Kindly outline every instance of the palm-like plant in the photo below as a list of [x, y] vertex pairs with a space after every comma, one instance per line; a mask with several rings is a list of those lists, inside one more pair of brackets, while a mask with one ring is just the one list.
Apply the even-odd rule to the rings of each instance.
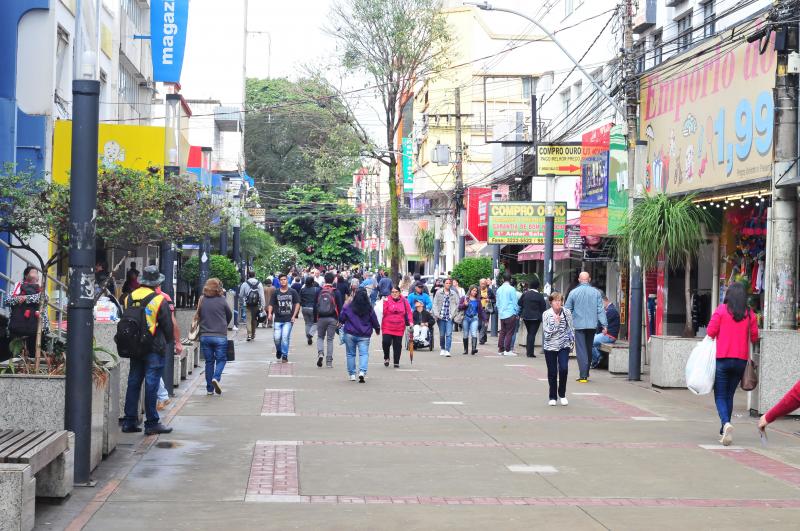
[[430, 260], [433, 256], [435, 235], [434, 230], [421, 227], [418, 226], [415, 237], [415, 243], [419, 256], [426, 262]]
[[684, 264], [685, 278], [685, 295], [686, 317], [683, 337], [694, 337], [694, 332], [692, 326], [690, 285], [692, 260], [697, 254], [705, 239], [703, 234], [704, 226], [710, 225], [713, 219], [709, 214], [694, 202], [694, 196], [690, 195], [679, 198], [672, 198], [662, 193], [648, 196], [636, 203], [623, 227], [621, 236], [618, 240], [618, 254], [623, 258], [627, 256], [632, 243], [640, 259], [643, 271], [649, 271], [655, 268], [662, 253], [668, 266], [674, 269]]

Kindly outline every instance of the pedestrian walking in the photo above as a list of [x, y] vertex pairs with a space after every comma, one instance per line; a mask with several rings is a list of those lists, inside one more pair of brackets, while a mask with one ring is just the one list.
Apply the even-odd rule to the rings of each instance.
[[456, 291], [452, 287], [452, 280], [448, 278], [443, 281], [441, 289], [437, 290], [434, 297], [432, 314], [437, 320], [440, 337], [440, 356], [451, 357], [450, 351], [452, 342], [453, 322], [453, 318], [458, 308], [459, 298]]
[[[124, 311], [120, 322], [116, 339], [121, 339], [120, 330], [124, 320], [140, 331], [145, 326], [148, 334], [153, 337], [141, 343], [141, 334], [127, 335], [128, 339], [138, 344], [125, 344], [125, 355], [130, 358], [130, 365], [124, 410], [125, 415], [122, 424], [122, 431], [126, 433], [141, 432], [138, 421], [140, 395], [143, 381], [145, 390], [145, 435], [169, 433], [173, 430], [161, 424], [157, 408], [157, 394], [165, 361], [167, 344], [173, 337], [172, 316], [163, 296], [156, 293], [154, 289], [162, 284], [164, 277], [155, 266], [147, 266], [138, 282], [140, 286], [124, 297], [122, 303]], [[123, 348], [118, 340], [117, 345], [122, 354]], [[127, 350], [138, 346], [138, 350], [134, 352]]]
[[498, 355], [503, 356], [517, 356], [513, 351], [513, 339], [517, 323], [519, 307], [518, 302], [517, 291], [511, 284], [511, 277], [510, 273], [506, 272], [503, 278], [504, 282], [498, 289], [496, 295], [496, 307], [501, 326], [498, 339]]
[[477, 285], [472, 285], [465, 296], [460, 299], [459, 310], [464, 313], [464, 318], [462, 322], [463, 330], [463, 343], [464, 349], [463, 356], [468, 354], [470, 338], [471, 340], [471, 354], [475, 355], [477, 352], [479, 325], [485, 318], [484, 311], [480, 298], [480, 293]]
[[519, 301], [520, 315], [525, 325], [527, 333], [526, 344], [526, 357], [536, 357], [535, 352], [535, 339], [542, 321], [542, 316], [547, 308], [547, 304], [542, 294], [538, 291], [540, 286], [539, 280], [534, 278], [531, 282], [528, 290], [523, 293]]
[[519, 305], [519, 301], [522, 295], [522, 293], [525, 289], [524, 284], [519, 286], [516, 278], [512, 278], [509, 284], [514, 288], [518, 306], [516, 310], [517, 312], [517, 317], [516, 322], [513, 328], [511, 343], [511, 353], [515, 355], [516, 342], [517, 336], [522, 324], [519, 315], [520, 310]]
[[385, 272], [379, 273], [378, 288], [380, 298], [386, 298], [390, 296], [393, 287], [393, 283], [389, 276], [389, 271]]
[[[269, 277], [267, 281], [263, 284], [264, 286], [264, 299], [267, 305], [272, 300], [272, 296], [276, 290], [272, 283], [272, 277]], [[265, 328], [272, 328], [272, 322], [268, 316], [265, 320]]]
[[491, 286], [491, 281], [488, 279], [480, 279], [480, 285], [481, 303], [484, 309], [485, 318], [480, 324], [480, 328], [479, 333], [480, 337], [479, 342], [482, 345], [487, 342], [487, 334], [489, 326], [489, 321], [492, 315], [495, 311], [496, 296], [494, 291]]
[[747, 306], [747, 299], [743, 284], [736, 282], [728, 286], [722, 306], [718, 306], [711, 318], [707, 328], [707, 336], [716, 339], [716, 369], [714, 385], [714, 397], [717, 410], [721, 422], [720, 435], [720, 443], [728, 447], [733, 441], [733, 426], [731, 422], [734, 394], [740, 382], [749, 358], [749, 348], [748, 341], [757, 342], [759, 337], [757, 317]]
[[276, 358], [280, 360], [284, 363], [288, 362], [288, 355], [292, 328], [296, 320], [300, 310], [300, 301], [299, 294], [293, 289], [289, 287], [287, 274], [279, 274], [279, 278], [280, 288], [275, 291], [269, 304], [268, 309], [268, 320], [274, 315], [273, 336], [276, 348]]
[[364, 384], [367, 375], [370, 338], [374, 329], [375, 334], [380, 335], [380, 325], [365, 288], [358, 288], [350, 303], [345, 305], [339, 317], [339, 322], [343, 326], [342, 332], [347, 354], [347, 369], [350, 381], [356, 381], [356, 356], [359, 357], [358, 381]]
[[409, 273], [406, 273], [403, 277], [399, 285], [402, 295], [406, 297], [411, 293], [414, 283], [413, 279]]
[[332, 368], [333, 357], [334, 337], [337, 329], [339, 314], [344, 305], [344, 299], [341, 293], [333, 284], [335, 277], [334, 273], [328, 271], [324, 277], [324, 284], [319, 292], [315, 307], [315, 313], [314, 318], [316, 322], [318, 335], [317, 346], [318, 357], [317, 366], [322, 367], [325, 342], [327, 346], [326, 368]]
[[572, 313], [567, 309], [563, 307], [563, 295], [558, 292], [552, 292], [549, 297], [551, 307], [542, 314], [543, 335], [543, 348], [547, 366], [549, 390], [549, 406], [555, 406], [557, 398], [563, 407], [569, 404], [566, 395], [566, 390], [568, 371], [569, 354], [572, 349], [575, 338], [575, 332]]
[[256, 330], [258, 326], [258, 316], [265, 307], [266, 303], [264, 296], [264, 290], [261, 282], [257, 279], [254, 270], [247, 273], [248, 279], [240, 285], [239, 294], [239, 300], [243, 301], [246, 308], [247, 316], [247, 320], [246, 324], [247, 330], [247, 342], [255, 339]]
[[394, 368], [399, 368], [402, 345], [402, 341], [405, 335], [406, 328], [412, 325], [413, 321], [413, 315], [409, 304], [405, 297], [403, 297], [398, 287], [392, 287], [390, 291], [390, 295], [384, 300], [381, 326], [382, 332], [382, 345], [384, 356], [384, 365], [388, 368], [390, 360], [390, 348], [393, 349], [394, 356], [393, 358]]
[[313, 337], [317, 335], [317, 328], [315, 318], [314, 319], [317, 298], [320, 292], [320, 287], [317, 287], [315, 279], [313, 275], [309, 275], [305, 280], [305, 284], [300, 290], [299, 294], [302, 314], [304, 319], [306, 336], [308, 345], [313, 344]]
[[203, 289], [203, 294], [198, 304], [197, 311], [199, 320], [200, 348], [205, 360], [206, 395], [222, 394], [221, 380], [223, 371], [227, 361], [227, 326], [234, 315], [227, 303], [224, 289], [220, 280], [213, 277], [207, 280]]
[[578, 277], [579, 285], [569, 292], [565, 306], [572, 314], [575, 333], [575, 339], [576, 355], [579, 367], [579, 376], [577, 380], [580, 383], [587, 383], [589, 379], [590, 365], [590, 355], [598, 323], [606, 330], [608, 324], [600, 290], [591, 285], [591, 278], [588, 272], [581, 272]]

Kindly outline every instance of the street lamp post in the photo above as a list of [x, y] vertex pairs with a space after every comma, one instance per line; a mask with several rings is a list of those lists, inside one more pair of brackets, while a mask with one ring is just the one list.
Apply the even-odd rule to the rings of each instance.
[[548, 295], [552, 292], [553, 272], [554, 238], [555, 192], [556, 176], [553, 174], [546, 174], [546, 181], [545, 225], [544, 252], [544, 293]]

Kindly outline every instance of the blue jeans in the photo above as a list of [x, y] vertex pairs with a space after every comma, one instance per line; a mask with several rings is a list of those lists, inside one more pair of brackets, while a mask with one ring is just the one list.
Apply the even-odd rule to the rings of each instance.
[[359, 371], [366, 374], [368, 369], [368, 362], [370, 337], [362, 337], [349, 334], [344, 334], [342, 331], [346, 349], [348, 375], [356, 375], [356, 356], [358, 353], [359, 359]]
[[595, 368], [600, 361], [602, 354], [598, 347], [602, 344], [613, 344], [616, 340], [604, 334], [600, 333], [599, 334], [595, 334], [593, 342], [592, 351], [592, 359], [591, 368]]
[[450, 351], [452, 342], [452, 338], [453, 324], [452, 320], [443, 320], [438, 320], [438, 325], [440, 336], [440, 346], [441, 350]]
[[464, 339], [473, 338], [478, 338], [479, 319], [477, 315], [471, 317], [465, 316], [462, 323], [463, 329], [463, 335]]
[[715, 402], [722, 427], [731, 420], [733, 408], [733, 400], [736, 389], [740, 382], [744, 372], [747, 362], [746, 360], [735, 358], [718, 358], [716, 361], [716, 369], [714, 389]]
[[203, 336], [200, 340], [200, 347], [205, 360], [205, 375], [207, 387], [207, 392], [213, 392], [214, 389], [211, 383], [212, 379], [221, 380], [222, 373], [227, 361], [227, 343], [228, 341], [226, 337], [212, 336]]
[[564, 348], [558, 351], [553, 351], [545, 350], [544, 352], [546, 361], [549, 387], [549, 400], [554, 400], [565, 397], [570, 348]]
[[291, 333], [293, 325], [292, 321], [286, 322], [280, 322], [276, 321], [274, 324], [273, 331], [274, 342], [277, 350], [283, 359], [287, 359], [290, 341]]
[[151, 427], [157, 425], [160, 420], [156, 407], [158, 390], [165, 361], [165, 354], [151, 353], [143, 357], [130, 359], [130, 370], [128, 378], [128, 384], [125, 401], [123, 427], [135, 427], [138, 423], [138, 407], [142, 383], [144, 380], [145, 394], [145, 412], [146, 416], [145, 427]]

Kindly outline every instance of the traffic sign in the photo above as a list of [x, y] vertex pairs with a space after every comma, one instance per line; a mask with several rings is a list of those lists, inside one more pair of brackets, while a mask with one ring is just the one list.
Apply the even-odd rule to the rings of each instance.
[[542, 144], [537, 146], [537, 175], [545, 175], [549, 174], [560, 175], [573, 175], [577, 176], [581, 175], [581, 160], [582, 148], [580, 143], [565, 143], [563, 144]]

